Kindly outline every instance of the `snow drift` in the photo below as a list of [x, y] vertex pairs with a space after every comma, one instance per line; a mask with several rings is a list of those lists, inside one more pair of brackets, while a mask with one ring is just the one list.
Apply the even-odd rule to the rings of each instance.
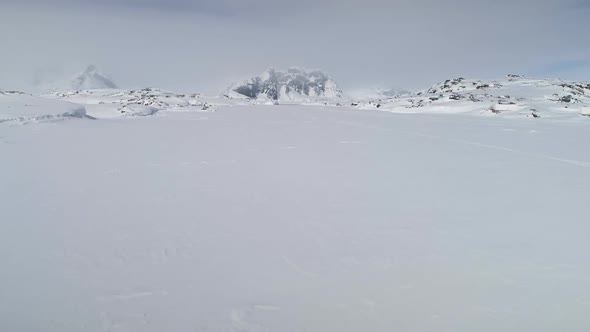
[[26, 121], [45, 120], [65, 118], [81, 118], [86, 116], [86, 109], [81, 105], [64, 101], [45, 98], [37, 97], [16, 91], [4, 92], [0, 92], [0, 122], [15, 121]]

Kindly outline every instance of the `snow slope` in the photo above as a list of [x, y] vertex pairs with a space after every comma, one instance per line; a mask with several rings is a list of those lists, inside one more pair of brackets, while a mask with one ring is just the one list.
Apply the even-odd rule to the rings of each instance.
[[69, 118], [69, 117], [80, 118], [86, 116], [86, 111], [83, 106], [68, 102], [37, 97], [16, 91], [0, 91], [0, 122], [27, 122], [39, 120], [47, 120]]
[[64, 121], [23, 126], [0, 126], [0, 211], [0, 331], [54, 332], [73, 331], [180, 331], [377, 331], [496, 332], [500, 331], [587, 332], [590, 321], [590, 229], [587, 200], [590, 193], [590, 134], [587, 118], [556, 120], [543, 117], [535, 121], [464, 115], [408, 114], [283, 105], [279, 106], [239, 106], [210, 113], [178, 112], [132, 120]]
[[508, 75], [505, 79], [490, 81], [475, 80], [462, 78], [450, 79], [435, 85], [429, 89], [410, 95], [393, 98], [374, 98], [370, 100], [361, 100], [353, 103], [362, 109], [378, 109], [395, 112], [402, 112], [417, 113], [421, 112], [434, 113], [470, 113], [476, 115], [491, 115], [503, 117], [531, 117], [536, 118], [543, 117], [558, 118], [579, 117], [584, 108], [590, 106], [590, 83], [565, 81], [556, 79], [547, 80], [543, 79], [530, 79], [516, 75]]
[[183, 94], [175, 93], [154, 88], [146, 88], [137, 90], [109, 89], [85, 90], [80, 90], [49, 93], [43, 96], [50, 98], [65, 100], [80, 104], [85, 105], [89, 115], [98, 118], [110, 118], [132, 115], [152, 115], [161, 111], [212, 111], [216, 106], [230, 104], [227, 99], [220, 97], [206, 97], [199, 94]]

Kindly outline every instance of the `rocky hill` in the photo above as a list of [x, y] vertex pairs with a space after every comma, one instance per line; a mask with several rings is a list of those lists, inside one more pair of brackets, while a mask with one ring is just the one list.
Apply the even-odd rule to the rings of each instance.
[[323, 72], [317, 70], [313, 71], [292, 68], [286, 71], [278, 71], [271, 68], [261, 75], [231, 87], [225, 94], [228, 98], [245, 98], [264, 102], [277, 103], [294, 103], [311, 102], [331, 100], [337, 100], [342, 98], [342, 92], [335, 81]]
[[396, 112], [420, 112], [453, 113], [470, 112], [480, 114], [487, 114], [509, 116], [523, 116], [535, 118], [546, 117], [560, 117], [585, 113], [585, 109], [590, 105], [590, 82], [575, 82], [556, 79], [531, 79], [518, 75], [511, 74], [500, 80], [477, 80], [462, 78], [449, 79], [434, 85], [428, 89], [407, 95], [389, 98], [380, 98], [367, 101], [353, 102], [354, 106], [364, 109], [378, 109]]

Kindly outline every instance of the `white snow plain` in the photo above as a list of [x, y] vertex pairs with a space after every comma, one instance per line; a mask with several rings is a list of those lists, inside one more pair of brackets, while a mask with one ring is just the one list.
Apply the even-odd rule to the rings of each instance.
[[93, 331], [245, 331], [556, 332], [587, 332], [590, 325], [590, 224], [588, 198], [590, 194], [590, 118], [579, 116], [573, 120], [479, 117], [462, 114], [400, 114], [339, 108], [284, 106], [229, 106], [214, 112], [161, 112], [144, 118], [74, 119], [24, 124], [17, 122], [0, 123], [0, 212], [0, 331], [36, 332]]

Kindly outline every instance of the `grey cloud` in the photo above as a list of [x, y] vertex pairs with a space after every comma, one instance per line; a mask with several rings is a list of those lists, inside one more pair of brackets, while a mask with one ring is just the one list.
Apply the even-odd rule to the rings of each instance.
[[324, 69], [335, 77], [345, 88], [376, 84], [401, 87], [422, 87], [451, 76], [496, 77], [510, 72], [543, 74], [542, 67], [560, 68], [559, 63], [576, 61], [590, 53], [590, 46], [580, 38], [580, 31], [586, 31], [578, 1], [548, 0], [544, 1], [522, 0], [471, 1], [467, 0], [363, 0], [238, 1], [144, 0], [55, 0], [50, 5], [40, 0], [0, 0], [0, 30], [11, 32], [4, 41], [4, 50], [0, 55], [0, 87], [31, 82], [36, 73], [66, 73], [94, 62], [124, 86], [148, 85], [174, 89], [187, 89], [217, 92], [233, 81], [258, 73], [269, 67], [301, 66]]

